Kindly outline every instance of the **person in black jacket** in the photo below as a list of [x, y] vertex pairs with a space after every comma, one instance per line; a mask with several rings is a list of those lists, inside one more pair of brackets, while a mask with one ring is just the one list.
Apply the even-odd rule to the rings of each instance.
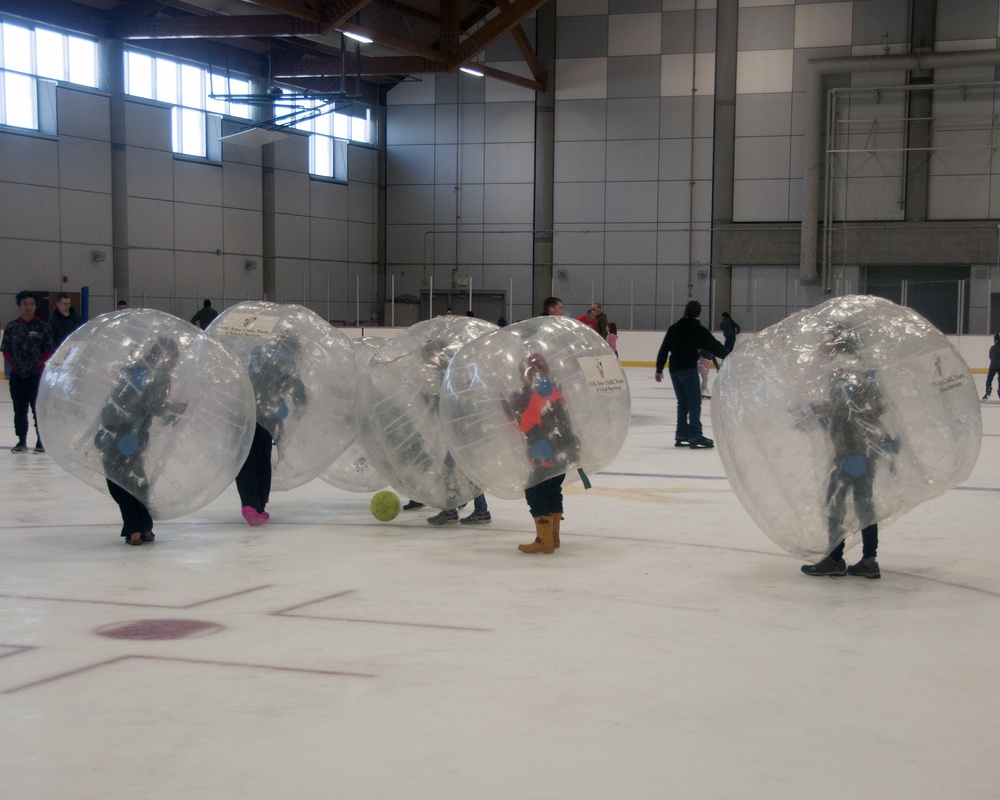
[[675, 435], [675, 446], [697, 449], [714, 447], [714, 441], [704, 436], [700, 417], [702, 401], [698, 371], [698, 350], [705, 350], [723, 360], [727, 354], [725, 347], [698, 321], [701, 311], [701, 303], [695, 299], [686, 304], [683, 317], [668, 329], [657, 355], [655, 377], [656, 382], [661, 382], [663, 369], [669, 358], [669, 372], [677, 400], [677, 427]]
[[218, 312], [212, 307], [212, 301], [206, 298], [203, 303], [203, 307], [192, 317], [191, 322], [203, 330], [206, 330], [212, 322], [218, 316]]
[[51, 328], [36, 314], [37, 302], [34, 294], [29, 291], [21, 291], [15, 297], [21, 315], [6, 326], [0, 347], [5, 360], [10, 367], [9, 388], [13, 406], [15, 431], [18, 441], [10, 452], [21, 453], [28, 451], [26, 439], [29, 431], [28, 411], [29, 407], [35, 422], [36, 438], [35, 453], [45, 452], [38, 430], [38, 422], [35, 407], [43, 368], [55, 349]]
[[78, 311], [71, 306], [71, 296], [67, 293], [57, 293], [56, 298], [56, 307], [51, 314], [48, 323], [52, 331], [54, 340], [54, 345], [57, 349], [63, 341], [82, 324], [81, 316]]

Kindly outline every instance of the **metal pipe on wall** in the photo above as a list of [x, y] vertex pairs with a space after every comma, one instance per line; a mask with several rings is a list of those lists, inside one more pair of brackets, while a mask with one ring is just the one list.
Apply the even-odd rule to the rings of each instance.
[[[923, 71], [954, 67], [1000, 65], [1000, 50], [977, 50], [913, 55], [852, 56], [813, 59], [806, 62], [806, 82], [803, 169], [801, 234], [800, 245], [800, 276], [803, 281], [812, 282], [819, 276], [817, 263], [820, 150], [820, 125], [823, 99], [822, 82], [824, 74], [865, 73], [889, 71]], [[932, 84], [921, 87], [926, 90], [934, 88]]]

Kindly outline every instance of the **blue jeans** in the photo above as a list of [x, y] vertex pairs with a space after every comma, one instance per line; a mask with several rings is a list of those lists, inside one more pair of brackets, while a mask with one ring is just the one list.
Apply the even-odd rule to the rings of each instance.
[[677, 424], [675, 439], [680, 440], [693, 440], [702, 437], [702, 425], [700, 420], [701, 404], [700, 379], [696, 368], [669, 373], [677, 400]]
[[482, 513], [486, 513], [488, 510], [487, 502], [484, 494], [480, 494], [474, 498], [474, 511]]

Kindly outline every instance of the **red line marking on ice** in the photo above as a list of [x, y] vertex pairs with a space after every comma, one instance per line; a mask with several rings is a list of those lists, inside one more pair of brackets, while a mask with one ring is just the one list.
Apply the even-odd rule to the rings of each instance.
[[417, 628], [450, 630], [480, 632], [492, 632], [492, 629], [479, 627], [385, 620], [365, 618], [353, 618], [315, 614], [294, 614], [290, 612], [329, 600], [339, 598], [355, 592], [357, 590], [345, 590], [340, 592], [311, 600], [282, 610], [271, 612], [272, 616], [326, 620], [331, 621]]
[[287, 672], [311, 675], [341, 677], [374, 678], [378, 676], [372, 674], [343, 671], [312, 669], [272, 665], [183, 658], [142, 655], [127, 655], [78, 668], [0, 691], [0, 694], [11, 694], [42, 685], [71, 677], [133, 659], [188, 664], [262, 670], [273, 672]]
[[57, 597], [40, 596], [13, 594], [0, 594], [0, 598], [42, 601], [121, 606], [139, 608], [180, 609], [189, 609], [247, 594], [272, 587], [272, 584], [267, 584], [183, 605], [173, 604], [164, 604], [142, 603], [119, 601]]

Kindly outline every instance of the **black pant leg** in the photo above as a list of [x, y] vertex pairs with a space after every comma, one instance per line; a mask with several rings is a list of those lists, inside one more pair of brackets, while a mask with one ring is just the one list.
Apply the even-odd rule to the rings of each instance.
[[525, 497], [532, 517], [544, 516], [556, 513], [562, 513], [563, 508], [561, 487], [566, 475], [559, 475], [541, 482], [525, 490]]
[[23, 377], [12, 373], [10, 376], [9, 387], [13, 406], [15, 431], [18, 441], [25, 441], [29, 430], [28, 413], [29, 407], [34, 414], [35, 401], [39, 384], [40, 376]]
[[263, 426], [257, 423], [249, 454], [235, 479], [242, 506], [250, 506], [261, 513], [269, 500], [271, 481], [271, 454], [273, 443], [271, 435]]
[[111, 495], [118, 505], [120, 509], [123, 521], [123, 526], [121, 536], [126, 537], [135, 532], [152, 531], [153, 521], [145, 505], [131, 494], [114, 482], [107, 480], [107, 484]]
[[258, 473], [257, 479], [258, 487], [258, 511], [263, 512], [269, 500], [272, 477], [272, 466], [271, 462], [273, 445], [273, 439], [270, 433], [262, 426], [258, 425], [255, 433], [254, 446], [259, 449], [258, 457], [256, 462]]

